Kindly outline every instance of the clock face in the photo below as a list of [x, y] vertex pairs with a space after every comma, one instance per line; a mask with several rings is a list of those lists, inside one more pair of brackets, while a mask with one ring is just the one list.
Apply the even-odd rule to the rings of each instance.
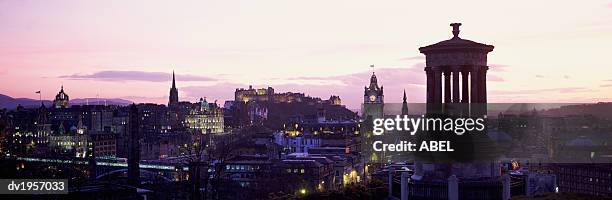
[[371, 102], [376, 101], [376, 96], [372, 95], [370, 96], [369, 97], [370, 101], [373, 101]]

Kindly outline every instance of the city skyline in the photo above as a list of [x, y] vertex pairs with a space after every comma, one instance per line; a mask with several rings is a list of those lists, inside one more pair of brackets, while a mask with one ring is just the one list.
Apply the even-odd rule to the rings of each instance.
[[[37, 91], [42, 90], [43, 99], [52, 100], [62, 84], [71, 98], [119, 98], [140, 102], [167, 103], [172, 70], [176, 71], [180, 100], [194, 102], [201, 97], [220, 101], [232, 99], [234, 90], [252, 85], [256, 88], [271, 86], [280, 92], [291, 91], [324, 98], [337, 94], [349, 108], [358, 109], [362, 98], [362, 87], [367, 85], [372, 71], [368, 66], [373, 63], [381, 85], [386, 87], [387, 102], [401, 102], [404, 88], [410, 103], [425, 102], [424, 56], [418, 52], [418, 47], [453, 37], [448, 23], [463, 22], [461, 37], [495, 45], [497, 50], [490, 55], [489, 102], [561, 102], [565, 103], [611, 101], [612, 79], [606, 74], [612, 74], [606, 55], [612, 43], [612, 30], [609, 26], [612, 4], [608, 1], [570, 2], [528, 2], [494, 3], [475, 1], [445, 4], [433, 13], [424, 13], [437, 3], [419, 2], [418, 8], [409, 3], [386, 4], [346, 3], [332, 2], [326, 7], [304, 2], [265, 2], [236, 4], [216, 2], [191, 2], [179, 5], [156, 2], [120, 2], [103, 3], [62, 1], [54, 2], [0, 1], [0, 9], [5, 17], [0, 17], [1, 46], [0, 73], [1, 95], [38, 99]], [[231, 17], [217, 10], [233, 10]], [[540, 15], [540, 10], [547, 10], [546, 15]], [[138, 16], [130, 11], [139, 9]]]
[[612, 196], [612, 136], [612, 67], [607, 55], [612, 45], [612, 0], [594, 0], [587, 2], [528, 1], [496, 2], [477, 0], [454, 2], [424, 2], [282, 1], [192, 1], [170, 2], [151, 0], [86, 2], [75, 0], [45, 2], [8, 0], [0, 2], [0, 91], [0, 188], [0, 196], [8, 198], [77, 199], [372, 199], [483, 199], [605, 199]]

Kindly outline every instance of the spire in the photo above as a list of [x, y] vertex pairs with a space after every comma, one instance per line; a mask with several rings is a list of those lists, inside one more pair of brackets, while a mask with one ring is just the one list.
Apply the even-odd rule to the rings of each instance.
[[402, 107], [401, 111], [402, 115], [408, 115], [408, 108], [407, 101], [406, 92], [404, 88], [403, 99]]
[[178, 89], [176, 88], [175, 75], [174, 70], [173, 69], [172, 76], [172, 86], [170, 90], [169, 97], [169, 101], [168, 106], [178, 103]]
[[374, 71], [373, 73], [370, 80], [370, 84], [369, 88], [372, 89], [378, 89], [377, 78], [375, 74], [374, 75]]
[[175, 79], [175, 74], [173, 69], [172, 78], [172, 88], [176, 88]]

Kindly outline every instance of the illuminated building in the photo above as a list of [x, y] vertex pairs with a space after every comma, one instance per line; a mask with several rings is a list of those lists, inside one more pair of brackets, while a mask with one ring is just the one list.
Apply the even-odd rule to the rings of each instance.
[[250, 102], [258, 102], [265, 103], [263, 102], [282, 103], [302, 102], [311, 103], [318, 103], [334, 105], [341, 105], [341, 101], [340, 97], [332, 94], [328, 100], [323, 100], [320, 98], [307, 96], [303, 93], [286, 92], [284, 93], [276, 93], [272, 87], [258, 89], [254, 89], [251, 85], [248, 89], [240, 88], [235, 89], [235, 102], [249, 103]]
[[[82, 158], [86, 157], [88, 151], [88, 147], [87, 127], [83, 126], [82, 119], [79, 119], [78, 124], [69, 124], [67, 120], [65, 126], [64, 122], [63, 122], [56, 126], [55, 130], [49, 137], [49, 146], [51, 150], [58, 154], [71, 155]], [[65, 129], [67, 124], [69, 128]]]
[[62, 84], [61, 89], [57, 95], [56, 96], [53, 102], [56, 109], [57, 108], [65, 108], [68, 106], [69, 102], [69, 97], [64, 91], [63, 85]]
[[129, 116], [127, 111], [123, 109], [119, 109], [113, 112], [113, 117], [111, 129], [111, 133], [117, 134], [117, 138], [116, 145], [117, 143], [116, 152], [116, 156], [119, 157], [126, 158], [128, 154], [129, 145], [128, 140], [129, 132], [128, 127], [129, 129], [128, 121], [129, 123]]
[[239, 88], [241, 89], [236, 89], [235, 94], [235, 101], [239, 102], [243, 102], [245, 103], [253, 101], [260, 102], [282, 102], [286, 103], [297, 102], [301, 102], [305, 100], [305, 98], [311, 98], [305, 96], [304, 93], [294, 93], [290, 92], [282, 93], [275, 93], [272, 87], [257, 89], [255, 89], [250, 85], [248, 89]]
[[100, 158], [101, 157], [116, 157], [117, 149], [117, 140], [116, 135], [111, 133], [105, 132], [90, 132], [89, 134], [89, 138], [90, 146], [95, 153], [94, 153], [96, 157]]
[[315, 147], [321, 147], [321, 138], [315, 135], [310, 133], [306, 134], [294, 134], [298, 132], [292, 131], [287, 132], [275, 132], [274, 135], [275, 139], [275, 143], [279, 144], [285, 148], [286, 153], [303, 153], [308, 152], [308, 149]]
[[289, 153], [307, 153], [309, 148], [318, 147], [340, 147], [348, 149], [348, 151], [357, 151], [359, 132], [358, 122], [354, 120], [327, 120], [325, 113], [325, 109], [320, 108], [317, 113], [317, 118], [312, 120], [302, 120], [285, 124], [283, 128], [279, 131], [274, 133], [275, 141], [278, 144], [285, 147]]
[[309, 157], [325, 157], [333, 162], [330, 177], [324, 180], [326, 184], [317, 184], [315, 188], [309, 188], [318, 190], [323, 189], [339, 189], [343, 188], [345, 184], [350, 182], [354, 183], [358, 182], [358, 178], [363, 172], [362, 162], [359, 145], [361, 141], [360, 139], [358, 122], [354, 120], [328, 120], [325, 116], [325, 109], [319, 109], [316, 119], [308, 121], [297, 122], [286, 124], [282, 130], [274, 133], [275, 143], [283, 147], [284, 157], [290, 158], [299, 155]]
[[51, 132], [50, 124], [47, 123], [47, 117], [48, 113], [46, 107], [42, 106], [37, 109], [26, 109], [22, 107], [19, 107], [15, 110], [7, 112], [4, 119], [6, 123], [5, 143], [7, 142], [7, 147], [4, 151], [9, 154], [22, 155], [28, 155], [36, 153], [46, 147], [48, 140], [48, 136]]
[[287, 177], [287, 179], [297, 179], [301, 181], [293, 182], [290, 187], [294, 188], [296, 192], [303, 193], [316, 191], [321, 192], [329, 190], [335, 186], [334, 179], [334, 161], [322, 156], [312, 156], [301, 154], [295, 154], [279, 162], [275, 167], [278, 171], [282, 173], [283, 177]]
[[201, 98], [199, 104], [196, 108], [192, 109], [186, 117], [185, 115], [185, 124], [189, 129], [196, 130], [203, 134], [208, 133], [224, 133], [224, 119], [223, 108], [219, 107], [216, 103], [208, 103], [205, 98]]
[[331, 95], [329, 99], [330, 100], [326, 100], [328, 104], [335, 105], [341, 105], [342, 103], [340, 97], [335, 95]]
[[[369, 124], [372, 124], [374, 119], [384, 117], [384, 98], [383, 87], [378, 85], [378, 81], [376, 76], [373, 71], [370, 81], [369, 86], [364, 87], [364, 97], [362, 106], [361, 110], [362, 118], [361, 131], [364, 143], [363, 145], [367, 146], [371, 146], [369, 138], [373, 135], [371, 130]], [[383, 157], [382, 153], [378, 152], [371, 152], [369, 148], [363, 148], [366, 150], [361, 153], [370, 156], [366, 156], [368, 160], [365, 162], [379, 163], [383, 162], [382, 156]]]
[[251, 86], [247, 89], [240, 88], [240, 89], [237, 88], [235, 92], [235, 101], [240, 102], [258, 101], [262, 101], [265, 102], [271, 100], [273, 95], [274, 95], [274, 89], [271, 87], [259, 89], [255, 89]]
[[258, 188], [265, 187], [267, 185], [261, 184], [264, 179], [268, 178], [271, 172], [271, 168], [273, 163], [268, 156], [264, 155], [241, 155], [230, 159], [224, 162], [222, 167], [224, 168], [223, 172], [224, 176], [233, 181], [238, 183], [241, 187], [246, 188]]
[[170, 119], [169, 115], [172, 114], [166, 106], [158, 104], [148, 103], [145, 103], [136, 105], [138, 109], [137, 109], [139, 113], [141, 125], [141, 131], [144, 136], [150, 135], [154, 135], [167, 132], [172, 128], [170, 124]]
[[37, 119], [35, 123], [36, 127], [36, 132], [35, 130], [34, 138], [35, 138], [33, 142], [36, 147], [47, 147], [48, 143], [48, 138], [49, 136], [52, 132], [52, 124], [49, 123], [48, 117], [49, 113], [47, 109], [44, 105], [40, 105], [42, 106], [38, 109], [38, 115]]

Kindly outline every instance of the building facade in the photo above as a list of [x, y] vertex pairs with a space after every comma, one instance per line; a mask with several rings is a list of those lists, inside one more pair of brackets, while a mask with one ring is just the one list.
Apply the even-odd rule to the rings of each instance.
[[64, 108], [68, 107], [69, 103], [69, 97], [64, 91], [63, 85], [62, 84], [61, 89], [56, 96], [53, 102], [55, 108]]
[[189, 129], [194, 130], [200, 133], [204, 134], [208, 133], [215, 134], [224, 132], [224, 115], [223, 108], [219, 107], [216, 103], [208, 103], [205, 98], [201, 98], [199, 104], [194, 108], [190, 112], [185, 118], [185, 124]]

